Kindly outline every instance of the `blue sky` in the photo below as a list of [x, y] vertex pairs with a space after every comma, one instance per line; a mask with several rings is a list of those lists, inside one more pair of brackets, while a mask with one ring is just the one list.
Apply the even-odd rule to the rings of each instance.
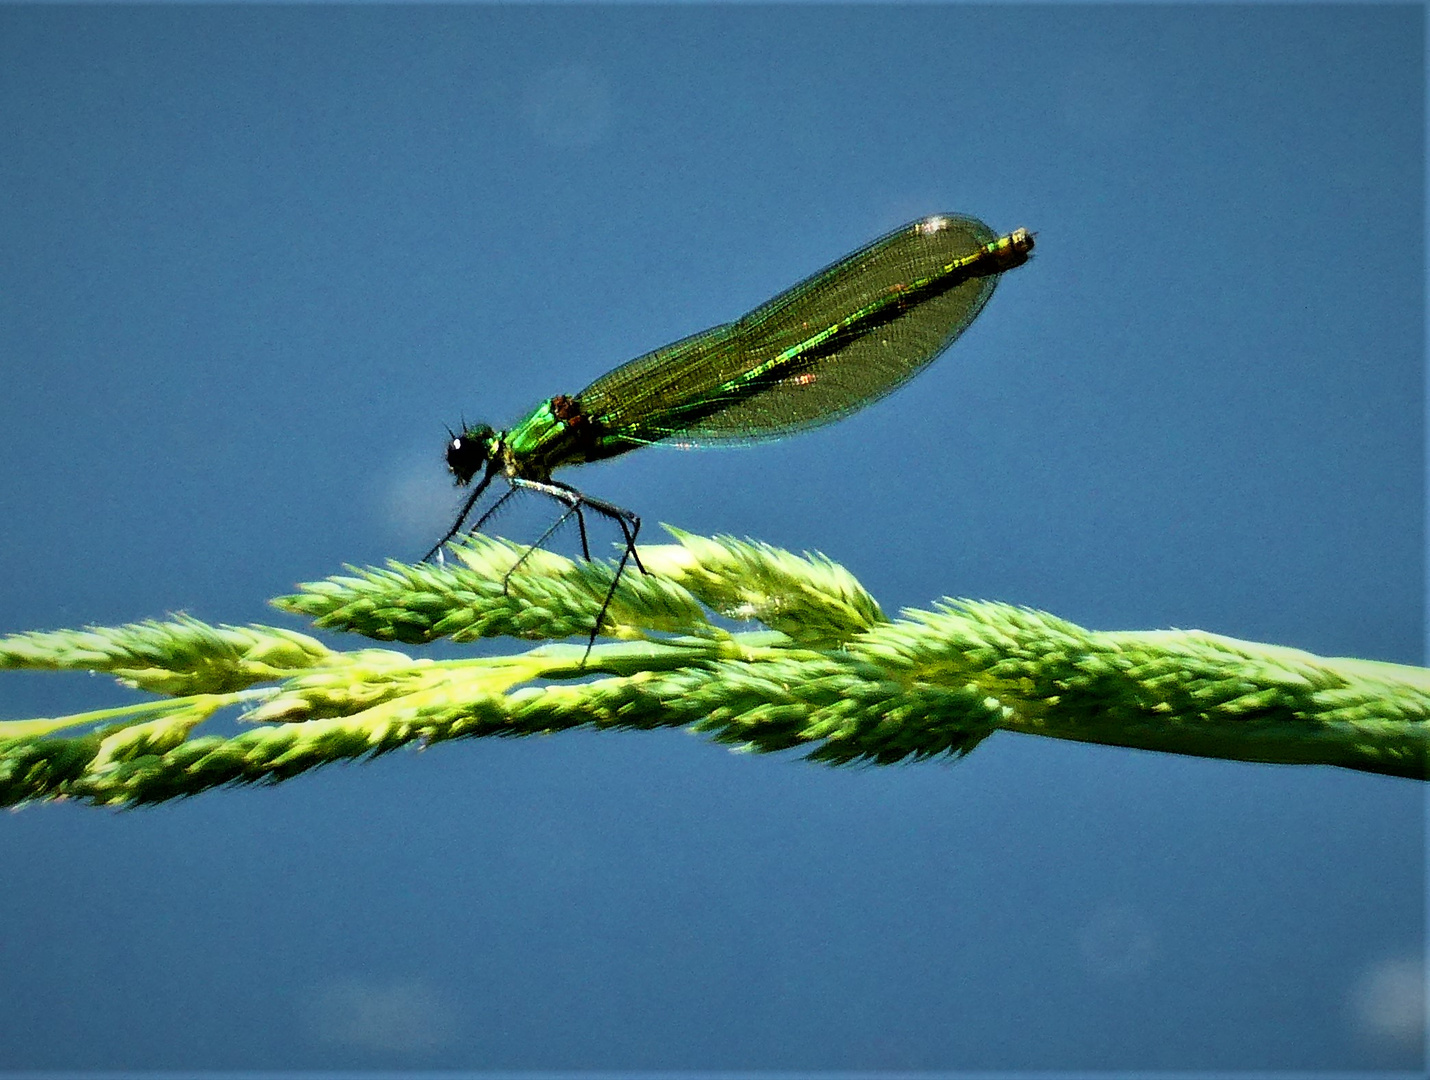
[[[0, 631], [117, 623], [183, 610], [213, 622], [284, 621], [264, 600], [349, 563], [420, 556], [457, 505], [440, 458], [447, 425], [464, 416], [501, 425], [646, 350], [733, 316], [910, 218], [948, 210], [1038, 231], [1035, 260], [1006, 276], [975, 326], [916, 382], [854, 418], [778, 444], [691, 454], [656, 448], [563, 476], [656, 522], [822, 551], [847, 565], [890, 611], [952, 594], [1026, 604], [1099, 629], [1191, 627], [1339, 655], [1424, 663], [1424, 13], [1414, 6], [0, 7], [0, 560]], [[961, 763], [834, 771], [789, 757], [740, 757], [678, 731], [457, 745], [138, 813], [31, 807], [0, 826], [0, 1069], [1408, 1069], [1421, 1062], [1424, 1030], [1406, 1003], [1423, 951], [1424, 800], [1415, 783], [1346, 772], [1195, 760], [998, 735]], [[0, 716], [51, 715], [114, 700], [102, 679], [5, 675]], [[513, 537], [541, 526], [535, 505], [501, 520]]]

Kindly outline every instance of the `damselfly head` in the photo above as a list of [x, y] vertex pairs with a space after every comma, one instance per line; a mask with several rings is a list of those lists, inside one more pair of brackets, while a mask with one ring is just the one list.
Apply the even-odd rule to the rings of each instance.
[[466, 485], [478, 471], [482, 469], [491, 455], [496, 436], [491, 426], [483, 425], [464, 426], [463, 432], [459, 434], [450, 433], [451, 437], [446, 449], [446, 460], [449, 469], [454, 476], [458, 485]]

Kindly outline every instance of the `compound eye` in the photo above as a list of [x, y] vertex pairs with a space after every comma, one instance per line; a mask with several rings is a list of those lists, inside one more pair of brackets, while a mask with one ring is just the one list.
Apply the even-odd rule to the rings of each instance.
[[465, 485], [486, 463], [489, 450], [489, 439], [474, 438], [467, 434], [454, 436], [448, 444], [446, 452], [447, 465], [459, 485]]

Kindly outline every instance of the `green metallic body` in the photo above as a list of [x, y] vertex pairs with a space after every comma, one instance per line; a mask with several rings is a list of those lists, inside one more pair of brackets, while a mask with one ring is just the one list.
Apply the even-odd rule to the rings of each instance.
[[[479, 425], [463, 432], [452, 445], [507, 478], [546, 482], [556, 468], [612, 457], [644, 445], [669, 441], [685, 446], [766, 440], [832, 422], [892, 392], [930, 363], [964, 331], [990, 298], [1000, 273], [1026, 262], [1034, 244], [1031, 234], [1021, 229], [1001, 238], [976, 219], [941, 214], [909, 224], [829, 266], [732, 323], [717, 326], [637, 358], [601, 377], [575, 397], [558, 396], [545, 402], [503, 434]], [[453, 471], [464, 484], [477, 470], [461, 467], [448, 448]]]

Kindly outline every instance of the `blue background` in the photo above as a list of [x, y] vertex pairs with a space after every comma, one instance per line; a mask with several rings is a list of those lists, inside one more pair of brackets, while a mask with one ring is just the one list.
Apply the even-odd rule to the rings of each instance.
[[[843, 423], [774, 445], [698, 453], [652, 449], [564, 477], [655, 522], [824, 551], [854, 571], [890, 612], [952, 594], [1032, 605], [1095, 628], [1194, 627], [1323, 653], [1424, 661], [1424, 15], [1419, 7], [459, 7], [3, 8], [0, 17], [0, 631], [117, 623], [183, 610], [212, 621], [296, 624], [264, 600], [351, 563], [420, 556], [456, 505], [441, 459], [445, 424], [479, 417], [500, 425], [651, 347], [730, 318], [889, 228], [939, 210], [1038, 231], [1035, 260], [1005, 277], [977, 324], [912, 386]], [[1197, 760], [997, 734], [961, 763], [833, 770], [788, 757], [741, 757], [679, 731], [458, 744], [136, 813], [36, 806], [0, 820], [0, 1069], [1418, 1069], [1423, 1051], [1424, 796], [1417, 783], [1350, 772]], [[106, 679], [5, 674], [0, 716], [52, 715], [118, 700]], [[547, 512], [534, 507], [500, 523], [519, 537]]]

